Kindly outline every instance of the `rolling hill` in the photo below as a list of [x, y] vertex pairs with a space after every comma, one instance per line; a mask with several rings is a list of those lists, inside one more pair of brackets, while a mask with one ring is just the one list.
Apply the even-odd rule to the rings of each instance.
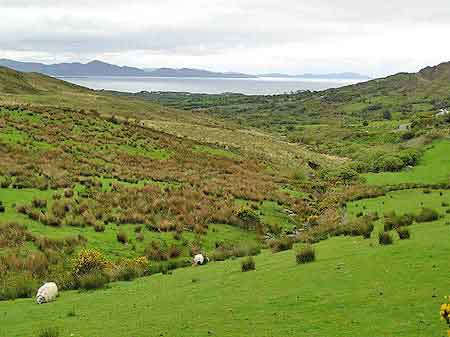
[[[445, 104], [445, 95], [428, 88], [449, 86], [446, 64], [414, 74], [404, 74], [334, 90], [275, 96], [161, 94], [159, 100], [149, 93], [134, 95], [89, 90], [43, 75], [0, 68], [0, 317], [0, 336], [102, 337], [139, 336], [401, 336], [416, 337], [441, 335], [446, 331], [437, 314], [444, 295], [448, 295], [448, 232], [450, 220], [450, 167], [444, 157], [449, 149], [450, 119], [435, 114], [439, 104]], [[32, 298], [43, 281], [56, 281], [61, 295], [53, 302], [37, 306]], [[200, 252], [210, 259], [208, 265], [191, 267], [192, 257]]]

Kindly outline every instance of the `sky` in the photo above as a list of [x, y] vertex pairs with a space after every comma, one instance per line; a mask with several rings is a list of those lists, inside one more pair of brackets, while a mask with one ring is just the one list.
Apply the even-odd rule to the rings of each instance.
[[190, 67], [221, 71], [234, 71], [250, 73], [282, 72], [292, 74], [310, 73], [357, 72], [374, 77], [405, 71], [414, 72], [426, 66], [450, 61], [450, 0], [392, 0], [388, 1], [356, 0], [175, 0], [88, 0], [0, 0], [0, 58], [48, 63], [71, 62], [86, 62], [96, 59], [115, 64], [142, 67]]

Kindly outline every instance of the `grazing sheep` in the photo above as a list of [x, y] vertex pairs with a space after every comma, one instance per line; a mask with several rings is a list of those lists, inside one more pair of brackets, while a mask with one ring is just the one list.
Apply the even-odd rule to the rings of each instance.
[[205, 261], [205, 259], [203, 255], [202, 254], [198, 254], [194, 256], [193, 261], [193, 265], [203, 265]]
[[48, 282], [50, 283], [46, 283], [42, 286], [39, 289], [36, 296], [36, 300], [37, 304], [41, 304], [50, 302], [55, 300], [58, 295], [58, 290], [57, 285], [53, 282]]

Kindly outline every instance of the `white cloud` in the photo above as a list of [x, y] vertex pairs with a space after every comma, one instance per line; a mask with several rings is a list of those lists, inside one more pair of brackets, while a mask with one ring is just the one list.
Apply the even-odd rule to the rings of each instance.
[[249, 72], [283, 71], [292, 73], [311, 72], [357, 71], [374, 75], [379, 75], [397, 71], [412, 71], [426, 65], [445, 61], [450, 53], [450, 47], [445, 42], [450, 34], [450, 7], [447, 0], [431, 0], [427, 1], [403, 0], [384, 2], [352, 0], [317, 0], [313, 1], [293, 0], [204, 0], [186, 1], [178, 0], [126, 1], [112, 0], [82, 1], [32, 0], [0, 0], [0, 56], [24, 60], [52, 62], [67, 61], [87, 61], [93, 58], [137, 66], [185, 66]]

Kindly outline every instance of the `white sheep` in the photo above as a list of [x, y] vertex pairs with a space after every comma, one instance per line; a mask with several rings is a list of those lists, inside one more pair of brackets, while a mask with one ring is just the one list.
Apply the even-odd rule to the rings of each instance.
[[57, 286], [54, 282], [45, 283], [45, 284], [39, 288], [36, 296], [36, 300], [37, 304], [41, 304], [50, 302], [55, 300], [58, 295], [58, 290]]
[[196, 254], [193, 259], [193, 265], [203, 265], [205, 260], [204, 256], [201, 254]]

